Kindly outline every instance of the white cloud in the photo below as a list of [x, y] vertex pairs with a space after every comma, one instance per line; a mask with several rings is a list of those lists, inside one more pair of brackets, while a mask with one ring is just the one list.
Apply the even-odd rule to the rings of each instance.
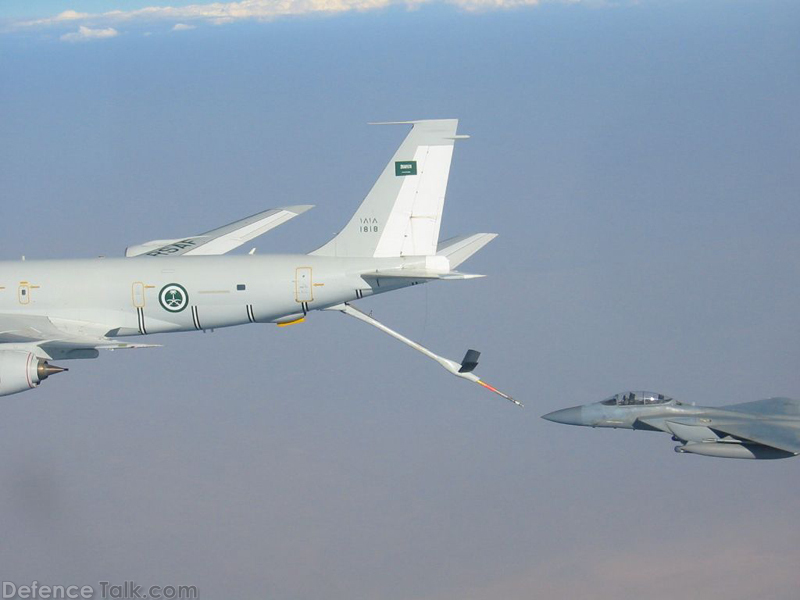
[[83, 19], [90, 15], [87, 13], [80, 13], [76, 11], [72, 10], [67, 10], [54, 17], [55, 20], [68, 21], [74, 20]]
[[234, 2], [222, 2], [200, 3], [183, 6], [151, 6], [130, 11], [116, 10], [103, 13], [88, 14], [69, 10], [52, 17], [16, 23], [16, 27], [24, 28], [58, 26], [70, 22], [81, 21], [87, 26], [111, 28], [124, 23], [150, 23], [159, 21], [173, 23], [173, 32], [193, 28], [192, 23], [204, 22], [216, 25], [246, 20], [269, 21], [282, 16], [322, 13], [328, 14], [371, 11], [394, 5], [414, 9], [424, 4], [437, 3], [451, 4], [467, 11], [477, 11], [516, 8], [526, 6], [537, 5], [544, 1], [576, 4], [583, 0], [241, 0]]
[[88, 41], [94, 39], [98, 39], [109, 38], [117, 36], [120, 33], [115, 29], [110, 27], [101, 29], [92, 29], [86, 26], [81, 25], [78, 31], [65, 34], [60, 37], [61, 41], [73, 42]]
[[397, 0], [243, 0], [236, 2], [225, 2], [201, 3], [178, 7], [168, 6], [152, 6], [129, 11], [116, 10], [103, 13], [90, 14], [67, 11], [53, 17], [17, 23], [22, 27], [36, 27], [57, 25], [69, 20], [81, 20], [93, 24], [115, 24], [125, 22], [134, 22], [171, 21], [184, 24], [188, 21], [201, 21], [215, 23], [221, 23], [246, 20], [270, 20], [279, 16], [319, 13], [333, 13], [370, 10], [398, 3]]
[[478, 11], [485, 10], [515, 8], [525, 6], [533, 6], [541, 4], [541, 0], [447, 0], [448, 4], [453, 4], [467, 11]]

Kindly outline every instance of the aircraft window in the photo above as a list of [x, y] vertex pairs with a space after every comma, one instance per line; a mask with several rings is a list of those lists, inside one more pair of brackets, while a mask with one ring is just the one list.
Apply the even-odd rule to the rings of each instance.
[[638, 398], [636, 393], [632, 392], [624, 393], [620, 405], [627, 406], [631, 406], [635, 405], [642, 404], [641, 398]]
[[636, 406], [660, 404], [671, 402], [673, 398], [658, 393], [639, 391], [630, 391], [628, 392], [620, 393], [601, 401], [601, 404], [608, 406]]
[[640, 392], [640, 393], [644, 399], [644, 404], [662, 404], [670, 402], [673, 399], [669, 397], [662, 394], [650, 392]]

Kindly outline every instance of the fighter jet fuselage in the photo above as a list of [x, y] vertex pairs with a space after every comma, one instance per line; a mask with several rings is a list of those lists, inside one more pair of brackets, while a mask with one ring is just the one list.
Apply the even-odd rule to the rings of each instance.
[[764, 459], [786, 458], [800, 454], [800, 402], [787, 398], [775, 398], [721, 407], [705, 407], [681, 403], [663, 394], [648, 392], [623, 392], [600, 402], [558, 410], [547, 414], [543, 418], [557, 423], [590, 427], [620, 428], [663, 432], [671, 434], [674, 441], [681, 442], [675, 448], [675, 452], [727, 458]]

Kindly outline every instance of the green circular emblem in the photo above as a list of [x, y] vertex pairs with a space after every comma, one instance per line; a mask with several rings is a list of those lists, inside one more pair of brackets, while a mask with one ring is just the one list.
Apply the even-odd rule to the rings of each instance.
[[159, 301], [162, 307], [167, 311], [176, 313], [182, 311], [187, 307], [189, 298], [188, 294], [185, 288], [178, 284], [172, 283], [164, 286], [159, 293]]

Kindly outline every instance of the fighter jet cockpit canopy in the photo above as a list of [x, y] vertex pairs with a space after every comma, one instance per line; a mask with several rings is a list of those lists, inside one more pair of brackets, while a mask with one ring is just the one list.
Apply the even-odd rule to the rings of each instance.
[[616, 394], [602, 401], [601, 404], [609, 406], [640, 406], [666, 404], [674, 400], [670, 397], [656, 392], [640, 391], [629, 391]]

